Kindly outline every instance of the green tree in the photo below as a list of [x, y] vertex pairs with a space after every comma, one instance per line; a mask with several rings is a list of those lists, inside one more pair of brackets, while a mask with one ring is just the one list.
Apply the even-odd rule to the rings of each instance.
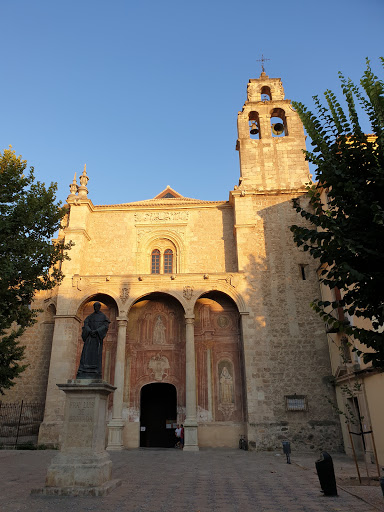
[[66, 212], [65, 208], [61, 208], [55, 197], [57, 186], [53, 183], [47, 188], [43, 183], [35, 182], [34, 171], [32, 167], [26, 172], [27, 163], [10, 148], [0, 152], [0, 393], [14, 385], [14, 379], [27, 367], [22, 364], [24, 347], [18, 344], [18, 339], [25, 330], [35, 322], [38, 310], [32, 309], [31, 304], [36, 291], [50, 289], [60, 282], [63, 276], [60, 270], [59, 262], [66, 258], [71, 244], [51, 243], [51, 238], [59, 228], [61, 220]]
[[[345, 104], [344, 109], [333, 92], [328, 89], [324, 94], [326, 102], [325, 107], [315, 95], [315, 115], [299, 102], [293, 103], [312, 141], [312, 151], [305, 151], [306, 159], [315, 165], [317, 183], [307, 185], [311, 206], [305, 210], [300, 205], [300, 199], [294, 200], [294, 209], [310, 222], [309, 227], [295, 225], [291, 227], [295, 242], [321, 263], [320, 281], [331, 288], [343, 290], [343, 300], [331, 302], [314, 300], [311, 307], [329, 324], [337, 330], [357, 339], [375, 352], [356, 350], [365, 362], [371, 362], [374, 367], [384, 369], [384, 182], [384, 82], [373, 73], [368, 59], [359, 87], [339, 73]], [[347, 325], [335, 319], [331, 310], [342, 306], [347, 313], [370, 321], [373, 329]], [[372, 136], [367, 136], [361, 128], [357, 108], [358, 104], [369, 120]], [[322, 204], [320, 196], [322, 190], [327, 192], [327, 205]], [[383, 57], [380, 64], [384, 65]]]

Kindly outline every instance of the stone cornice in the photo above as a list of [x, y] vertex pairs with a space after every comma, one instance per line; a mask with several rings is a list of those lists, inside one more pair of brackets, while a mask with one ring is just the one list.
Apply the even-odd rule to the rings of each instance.
[[117, 282], [130, 283], [135, 282], [140, 283], [145, 281], [146, 282], [160, 283], [166, 281], [178, 281], [182, 283], [197, 282], [210, 280], [214, 282], [228, 279], [235, 276], [244, 277], [244, 272], [229, 272], [205, 273], [186, 273], [164, 274], [117, 274], [113, 275], [109, 274], [92, 274], [88, 275], [78, 274], [72, 277], [87, 279], [90, 285], [93, 281], [98, 284], [103, 281], [111, 285]]
[[54, 320], [56, 321], [58, 319], [73, 319], [77, 321], [79, 323], [81, 323], [81, 319], [76, 315], [64, 314], [58, 314], [54, 316]]
[[197, 201], [186, 202], [182, 201], [168, 202], [172, 200], [166, 199], [168, 200], [153, 200], [147, 201], [113, 205], [99, 205], [94, 207], [93, 211], [106, 211], [104, 210], [112, 211], [126, 211], [159, 210], [159, 208], [176, 209], [182, 210], [189, 209], [214, 208], [221, 207], [219, 208], [231, 207], [228, 201]]
[[91, 238], [86, 230], [82, 228], [75, 228], [67, 227], [69, 228], [65, 228], [65, 235], [77, 234], [81, 234], [82, 235], [89, 241], [91, 240]]
[[294, 196], [299, 195], [303, 195], [307, 193], [307, 191], [305, 188], [289, 189], [282, 189], [262, 190], [258, 190], [242, 189], [238, 188], [230, 191], [230, 197], [258, 196], [269, 196], [286, 195], [290, 195]]
[[90, 211], [93, 211], [95, 207], [90, 199], [82, 199], [76, 196], [76, 197], [72, 199], [72, 198], [67, 199], [67, 204], [72, 207], [83, 206], [87, 206]]

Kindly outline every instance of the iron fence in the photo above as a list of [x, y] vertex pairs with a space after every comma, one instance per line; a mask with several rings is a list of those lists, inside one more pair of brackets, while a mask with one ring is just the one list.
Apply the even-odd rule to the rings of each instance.
[[7, 448], [12, 447], [16, 448], [21, 445], [32, 444], [37, 444], [39, 428], [44, 416], [44, 403], [27, 403], [22, 400], [21, 403], [2, 403], [0, 400], [0, 445]]

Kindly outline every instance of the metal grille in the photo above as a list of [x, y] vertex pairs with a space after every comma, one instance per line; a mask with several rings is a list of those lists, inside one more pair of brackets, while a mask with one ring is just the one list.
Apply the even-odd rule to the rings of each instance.
[[307, 402], [307, 397], [304, 395], [286, 395], [285, 398], [286, 407], [286, 411], [305, 411], [308, 409]]
[[20, 403], [2, 403], [0, 400], [0, 445], [8, 447], [15, 446], [22, 444], [37, 444], [37, 439], [40, 425], [43, 419], [44, 413], [44, 403], [27, 403], [23, 401]]

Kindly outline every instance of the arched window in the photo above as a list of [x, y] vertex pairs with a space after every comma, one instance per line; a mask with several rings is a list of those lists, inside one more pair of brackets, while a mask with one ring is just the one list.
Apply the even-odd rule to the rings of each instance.
[[173, 271], [173, 251], [170, 249], [166, 249], [164, 253], [164, 274], [171, 274]]
[[176, 273], [178, 264], [177, 261], [177, 249], [172, 241], [165, 238], [157, 238], [159, 239], [153, 240], [148, 252], [150, 256], [150, 270], [151, 274], [166, 274], [171, 275]]
[[157, 249], [156, 249], [152, 251], [151, 258], [151, 273], [154, 274], [160, 274], [160, 251]]

